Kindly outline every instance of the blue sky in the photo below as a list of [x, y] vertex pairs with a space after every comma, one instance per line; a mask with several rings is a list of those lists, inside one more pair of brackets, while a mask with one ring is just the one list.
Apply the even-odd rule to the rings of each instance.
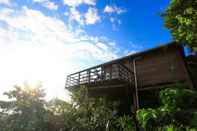
[[82, 69], [126, 55], [171, 42], [171, 37], [169, 31], [164, 27], [162, 18], [159, 16], [166, 8], [169, 4], [169, 0], [158, 0], [154, 1], [140, 0], [69, 0], [0, 0], [0, 65], [1, 63], [0, 73], [1, 93], [9, 89], [16, 84], [21, 85], [25, 82], [34, 83], [41, 81], [48, 94], [48, 98], [58, 97], [61, 98], [68, 99], [68, 92], [66, 92], [64, 88], [66, 75]]

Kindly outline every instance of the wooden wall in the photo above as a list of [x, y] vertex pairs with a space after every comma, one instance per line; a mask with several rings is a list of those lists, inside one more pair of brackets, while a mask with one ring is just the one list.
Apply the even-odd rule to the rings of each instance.
[[[137, 56], [136, 57], [136, 68], [138, 84], [138, 88], [140, 88], [152, 86], [165, 84], [170, 83], [187, 82], [185, 83], [190, 84], [189, 76], [184, 63], [183, 58], [182, 47], [178, 46], [170, 46], [168, 47], [159, 48], [146, 53], [144, 53]], [[133, 70], [133, 62], [131, 57], [129, 62], [129, 58], [125, 60], [122, 60], [123, 63], [132, 70]]]

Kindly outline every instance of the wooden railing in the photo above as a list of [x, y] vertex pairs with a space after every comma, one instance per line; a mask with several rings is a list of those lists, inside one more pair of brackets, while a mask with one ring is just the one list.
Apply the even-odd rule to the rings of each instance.
[[68, 89], [73, 87], [76, 86], [86, 84], [91, 84], [101, 82], [108, 81], [116, 79], [118, 80], [122, 80], [126, 82], [132, 82], [133, 80], [133, 72], [130, 71], [125, 65], [118, 63], [114, 64], [113, 64], [105, 66], [98, 66], [72, 74], [67, 76], [66, 84], [66, 88]]

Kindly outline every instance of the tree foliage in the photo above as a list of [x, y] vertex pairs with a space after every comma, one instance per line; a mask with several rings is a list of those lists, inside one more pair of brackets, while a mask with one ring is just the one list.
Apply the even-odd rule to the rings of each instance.
[[197, 129], [196, 123], [197, 123], [196, 115], [197, 111], [196, 103], [197, 99], [197, 92], [192, 90], [186, 89], [181, 86], [174, 86], [176, 87], [171, 87], [164, 90], [160, 91], [160, 94], [161, 106], [155, 109], [142, 109], [138, 110], [137, 114], [137, 118], [139, 122], [139, 123], [145, 130], [149, 131], [153, 130], [158, 131], [168, 130], [177, 131], [182, 131], [191, 130], [196, 131]]
[[131, 116], [127, 115], [119, 116], [117, 108], [119, 105], [119, 101], [112, 101], [102, 97], [94, 98], [88, 97], [87, 91], [88, 91], [86, 87], [82, 87], [71, 93], [72, 101], [68, 103], [62, 100], [56, 99], [49, 101], [44, 100], [45, 93], [40, 86], [32, 88], [32, 87], [26, 84], [24, 87], [15, 86], [14, 89], [4, 94], [10, 98], [9, 101], [0, 101], [0, 131], [69, 131], [136, 131], [134, 117], [136, 117], [140, 127], [147, 131], [197, 131], [197, 92], [192, 90], [186, 89], [182, 86], [167, 87], [163, 90], [160, 91], [160, 98], [161, 104], [158, 108], [152, 109], [151, 108], [138, 110], [136, 116]]
[[119, 116], [117, 113], [117, 107], [119, 106], [119, 102], [117, 101], [110, 101], [103, 97], [94, 98], [90, 97], [88, 97], [87, 91], [88, 91], [86, 87], [82, 86], [81, 88], [72, 92], [72, 100], [71, 105], [67, 107], [67, 111], [64, 114], [65, 121], [64, 122], [65, 126], [65, 130], [74, 131], [125, 131], [131, 131], [134, 129], [134, 125], [133, 118], [129, 116]]
[[47, 131], [47, 119], [44, 114], [47, 113], [44, 107], [45, 103], [44, 99], [42, 98], [45, 96], [44, 91], [40, 89], [40, 85], [39, 85], [35, 88], [30, 87], [30, 85], [26, 84], [24, 84], [26, 85], [22, 88], [18, 86], [15, 86], [13, 90], [5, 93], [5, 95], [7, 95], [10, 100], [8, 101], [2, 101], [0, 102], [1, 112], [1, 119], [7, 123], [0, 126], [2, 130], [9, 131]]
[[5, 93], [8, 97], [10, 101], [0, 101], [0, 108], [1, 106], [0, 115], [0, 130], [7, 131], [61, 131], [101, 131], [105, 130], [122, 131], [120, 130], [127, 131], [134, 128], [134, 124], [130, 116], [123, 116], [121, 117], [117, 115], [117, 107], [120, 103], [116, 101], [112, 102], [104, 98], [91, 98], [87, 97], [87, 87], [82, 87], [77, 90], [72, 92], [72, 101], [68, 103], [62, 100], [54, 99], [50, 101], [46, 101], [44, 98], [45, 94], [40, 86], [36, 87], [32, 87], [27, 84], [23, 87], [15, 86], [13, 90]]
[[197, 51], [197, 0], [171, 0], [170, 4], [164, 14], [165, 25], [169, 30], [170, 28], [171, 33], [175, 40], [175, 41], [179, 42], [183, 44], [187, 44], [190, 47]]

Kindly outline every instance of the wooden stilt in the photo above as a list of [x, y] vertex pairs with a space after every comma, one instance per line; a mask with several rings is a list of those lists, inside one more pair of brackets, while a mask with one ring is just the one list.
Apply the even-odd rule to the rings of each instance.
[[134, 101], [135, 105], [135, 110], [136, 112], [139, 108], [139, 104], [138, 91], [137, 77], [136, 64], [136, 59], [133, 59], [133, 68], [134, 74], [134, 78], [135, 84], [134, 82], [135, 89], [134, 93], [133, 97], [134, 95], [134, 99], [135, 103]]

